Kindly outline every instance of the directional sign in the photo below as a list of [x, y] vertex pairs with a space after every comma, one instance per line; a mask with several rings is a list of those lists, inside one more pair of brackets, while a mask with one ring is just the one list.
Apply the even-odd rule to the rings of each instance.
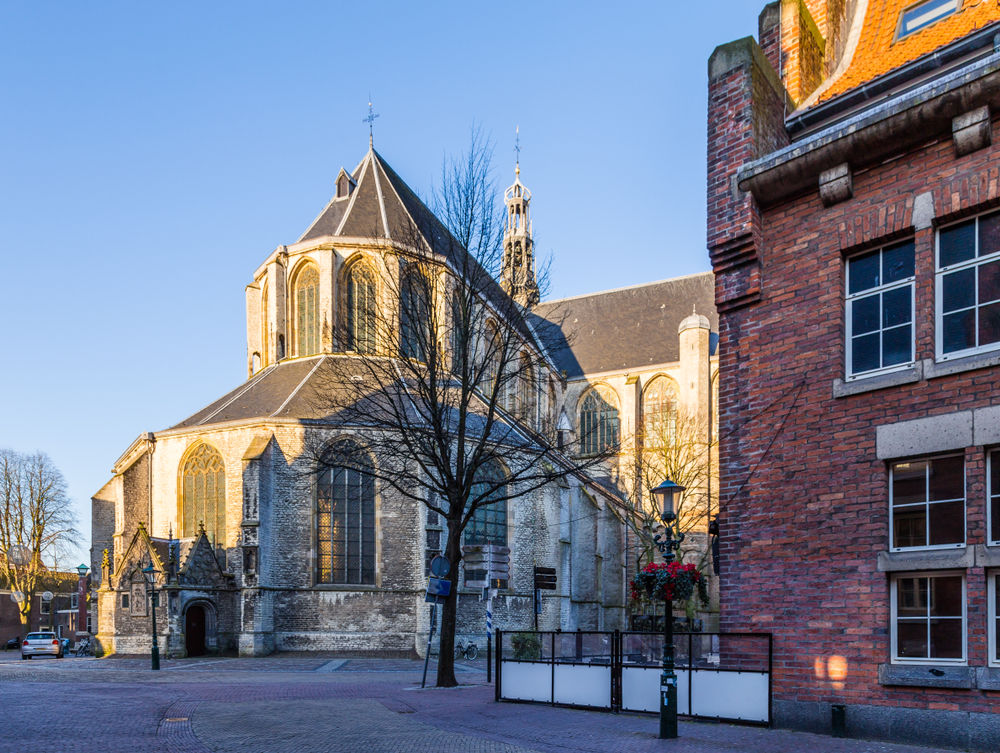
[[541, 567], [535, 566], [534, 571], [535, 590], [557, 590], [557, 580], [555, 568]]
[[484, 545], [469, 545], [463, 546], [463, 553], [467, 554], [486, 553], [509, 555], [511, 551], [509, 547], [497, 545], [486, 544]]
[[436, 578], [429, 578], [427, 590], [428, 594], [435, 595], [446, 596], [450, 594], [450, 588], [451, 584], [449, 580], [447, 580]]
[[485, 555], [473, 554], [471, 555], [465, 555], [463, 559], [467, 568], [478, 569], [485, 569], [490, 563], [494, 566], [506, 566], [509, 562], [509, 557], [505, 555]]

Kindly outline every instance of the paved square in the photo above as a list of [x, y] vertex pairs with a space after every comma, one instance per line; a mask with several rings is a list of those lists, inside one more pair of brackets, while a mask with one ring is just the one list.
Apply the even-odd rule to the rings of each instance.
[[[257, 753], [361, 751], [365, 753], [439, 752], [502, 753], [538, 752], [641, 753], [645, 751], [771, 753], [931, 753], [934, 749], [852, 740], [724, 724], [681, 722], [679, 740], [658, 741], [656, 717], [648, 715], [599, 713], [528, 704], [494, 703], [492, 686], [486, 684], [483, 661], [460, 666], [461, 687], [453, 689], [419, 688], [422, 662], [319, 655], [280, 655], [259, 659], [220, 657], [164, 661], [162, 672], [150, 672], [148, 657], [19, 661], [17, 654], [0, 654], [0, 702], [4, 711], [0, 727], [0, 753], [70, 752]], [[85, 709], [83, 724], [70, 724]]]

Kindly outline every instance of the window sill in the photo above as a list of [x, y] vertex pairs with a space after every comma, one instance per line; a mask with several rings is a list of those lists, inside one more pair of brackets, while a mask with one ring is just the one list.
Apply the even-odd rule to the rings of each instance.
[[832, 390], [834, 399], [922, 381], [924, 377], [924, 362], [917, 361], [914, 365], [898, 371], [861, 378], [852, 381], [848, 381], [838, 378], [833, 380]]
[[381, 590], [379, 586], [368, 584], [338, 584], [318, 583], [311, 587], [315, 590], [344, 591], [377, 591]]
[[878, 676], [879, 684], [885, 686], [901, 686], [970, 689], [977, 687], [977, 669], [967, 666], [916, 664], [881, 664], [878, 668]]
[[960, 549], [932, 550], [924, 550], [908, 552], [879, 552], [877, 556], [877, 572], [897, 572], [927, 570], [964, 569], [976, 566], [976, 558], [975, 548], [967, 546]]
[[1000, 365], [1000, 350], [987, 351], [952, 360], [937, 362], [931, 359], [924, 359], [924, 377], [928, 379], [967, 371]]

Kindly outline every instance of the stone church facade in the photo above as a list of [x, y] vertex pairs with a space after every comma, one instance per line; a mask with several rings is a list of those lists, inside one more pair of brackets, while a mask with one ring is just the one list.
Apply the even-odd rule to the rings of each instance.
[[[389, 306], [383, 275], [392, 274], [377, 251], [401, 245], [408, 226], [428, 226], [431, 212], [372, 148], [353, 171], [340, 170], [335, 196], [296, 243], [278, 248], [256, 269], [246, 290], [248, 381], [168, 430], [141, 434], [114, 465], [112, 478], [93, 498], [92, 568], [101, 575], [96, 634], [102, 652], [139, 653], [150, 648], [150, 610], [155, 608], [162, 654], [179, 657], [227, 650], [254, 657], [278, 650], [335, 650], [407, 654], [425, 646], [430, 612], [424, 602], [428, 562], [444, 545], [442, 522], [435, 513], [365, 481], [348, 469], [316, 469], [306, 447], [315, 441], [350, 440], [353, 429], [318, 413], [310, 392], [322, 365], [365, 349], [365, 334], [356, 322], [365, 305]], [[574, 319], [601, 317], [600, 336], [572, 335], [569, 320], [555, 318], [564, 302], [538, 304], [529, 213], [530, 194], [517, 178], [505, 197], [509, 212], [502, 288], [542, 321], [565, 330], [573, 356], [552, 356], [547, 373], [537, 374], [533, 415], [516, 418], [536, 433], [557, 435], [566, 455], [584, 452], [577, 430], [580, 420], [598, 420], [606, 432], [631, 432], [645, 386], [659, 378], [673, 379], [673, 399], [694, 401], [709, 411], [714, 319], [687, 315], [694, 306], [712, 317], [710, 274], [661, 283], [571, 302]], [[629, 492], [611, 466], [605, 471], [572, 477], [512, 500], [493, 521], [498, 541], [511, 547], [511, 576], [492, 604], [494, 625], [504, 630], [533, 628], [533, 565], [557, 568], [558, 590], [544, 594], [541, 629], [613, 629], [625, 627], [629, 546], [623, 501]], [[485, 608], [477, 591], [461, 589], [458, 610], [458, 634], [475, 641], [485, 640]], [[596, 389], [617, 391], [619, 413], [582, 418], [587, 394]], [[147, 600], [142, 570], [153, 565], [162, 594], [156, 605]], [[352, 343], [339, 342], [341, 317], [351, 317]], [[332, 522], [341, 503], [345, 522]], [[621, 308], [622, 295], [632, 300], [631, 309]], [[599, 354], [612, 349], [612, 362]]]

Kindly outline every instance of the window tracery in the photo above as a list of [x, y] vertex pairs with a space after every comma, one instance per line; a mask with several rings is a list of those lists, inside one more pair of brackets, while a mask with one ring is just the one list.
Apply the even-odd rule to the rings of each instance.
[[315, 267], [309, 265], [298, 276], [295, 287], [297, 318], [296, 340], [298, 356], [306, 356], [313, 355], [319, 352], [319, 274]]
[[403, 280], [400, 299], [401, 335], [400, 353], [403, 357], [426, 362], [428, 342], [429, 297], [428, 280], [418, 272], [406, 274]]
[[182, 491], [181, 524], [182, 536], [186, 538], [194, 537], [197, 533], [200, 524], [204, 524], [206, 533], [212, 542], [225, 542], [226, 522], [225, 497], [225, 468], [223, 459], [219, 451], [207, 443], [201, 443], [192, 450], [183, 462], [181, 487]]
[[677, 398], [676, 389], [672, 380], [664, 376], [656, 376], [644, 390], [643, 401], [644, 437], [647, 446], [669, 446], [675, 441], [677, 428]]
[[611, 389], [600, 384], [589, 391], [582, 402], [580, 417], [580, 442], [582, 454], [596, 454], [617, 446], [619, 439], [619, 412], [617, 398]]
[[375, 353], [376, 349], [376, 287], [374, 275], [366, 264], [358, 263], [351, 267], [347, 276], [347, 329], [348, 349], [365, 354]]
[[375, 535], [375, 492], [371, 457], [363, 448], [351, 441], [344, 441], [335, 446], [329, 455], [335, 460], [320, 471], [317, 486], [317, 583], [375, 585], [376, 540]]

